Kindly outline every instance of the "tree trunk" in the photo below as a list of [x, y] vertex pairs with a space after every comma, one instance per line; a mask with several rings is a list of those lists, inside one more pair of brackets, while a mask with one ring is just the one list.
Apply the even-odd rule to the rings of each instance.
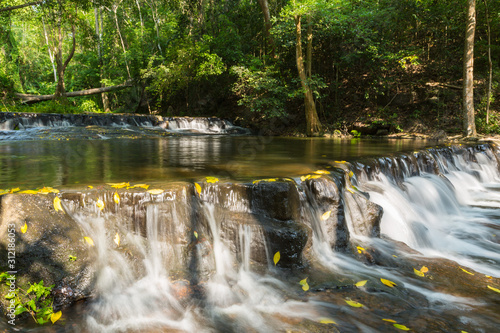
[[[132, 86], [131, 82], [128, 81], [120, 85], [106, 87], [96, 88], [78, 91], [69, 92], [65, 94], [65, 97], [71, 97], [86, 96], [114, 91], [126, 88]], [[55, 98], [55, 95], [36, 95], [15, 93], [15, 95], [23, 101], [29, 103], [33, 103], [50, 100]]]
[[113, 8], [114, 16], [118, 34], [120, 39], [124, 55], [124, 59], [127, 71], [128, 76], [129, 80], [131, 77], [131, 75], [127, 59], [126, 49], [122, 34], [120, 28], [117, 15], [117, 11], [118, 7], [122, 1], [123, 0], [120, 0]]
[[487, 94], [486, 117], [486, 124], [490, 123], [489, 122], [489, 113], [492, 91], [491, 93], [492, 87], [492, 78], [493, 66], [491, 54], [491, 30], [489, 18], [489, 14], [488, 5], [486, 0], [483, 0], [485, 7], [485, 11], [487, 26], [488, 51], [489, 72], [488, 87]]
[[49, 57], [52, 65], [54, 76], [54, 82], [57, 82], [57, 71], [56, 69], [54, 56], [52, 53], [50, 45], [46, 28], [45, 23], [43, 18], [42, 16], [42, 21], [46, 43], [48, 48]]
[[266, 42], [266, 46], [269, 51], [269, 53], [272, 57], [274, 54], [274, 41], [271, 36], [270, 31], [272, 27], [270, 14], [269, 5], [267, 0], [258, 0], [258, 2], [260, 6], [263, 13], [264, 20], [265, 36]]
[[302, 87], [304, 91], [305, 103], [306, 129], [306, 134], [309, 136], [313, 136], [320, 133], [322, 129], [322, 127], [318, 117], [314, 100], [312, 91], [308, 83], [303, 58], [301, 35], [301, 16], [296, 14], [295, 18], [296, 30], [296, 59], [298, 72], [301, 82]]
[[476, 136], [475, 118], [473, 96], [473, 86], [474, 44], [474, 40], [476, 21], [475, 17], [476, 13], [475, 8], [476, 4], [476, 0], [468, 0], [468, 9], [466, 29], [463, 65], [463, 106], [464, 136], [469, 137]]

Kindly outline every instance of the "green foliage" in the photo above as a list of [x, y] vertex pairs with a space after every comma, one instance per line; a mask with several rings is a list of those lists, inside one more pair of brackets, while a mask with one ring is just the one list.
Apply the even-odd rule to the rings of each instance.
[[280, 77], [278, 72], [273, 66], [264, 66], [259, 61], [255, 61], [257, 66], [252, 66], [248, 67], [242, 66], [233, 66], [230, 71], [237, 76], [237, 80], [233, 86], [233, 92], [240, 98], [237, 104], [247, 107], [250, 111], [258, 114], [265, 118], [285, 117], [287, 113], [285, 108], [287, 100], [295, 95], [295, 92], [286, 85]]
[[[54, 285], [48, 286], [44, 286], [43, 279], [38, 283], [30, 283], [28, 288], [18, 287], [14, 291], [7, 293], [4, 297], [8, 300], [14, 300], [15, 311], [15, 315], [19, 315], [26, 312], [29, 313], [36, 323], [41, 325], [50, 321], [50, 317], [54, 313], [53, 304], [53, 299], [51, 296], [51, 292]], [[5, 272], [0, 274], [0, 282], [5, 281], [6, 286], [10, 287], [10, 281], [6, 279], [11, 275]]]

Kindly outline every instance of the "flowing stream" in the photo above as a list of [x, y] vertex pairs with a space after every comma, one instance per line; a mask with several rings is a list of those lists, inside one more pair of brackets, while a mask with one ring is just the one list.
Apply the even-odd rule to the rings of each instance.
[[[59, 130], [51, 128], [50, 134], [9, 131], [0, 142], [0, 189], [19, 187], [23, 190], [48, 186], [58, 187], [61, 192], [32, 201], [27, 194], [5, 194], [1, 197], [3, 226], [25, 213], [33, 232], [55, 216], [77, 230], [75, 249], [82, 249], [82, 266], [89, 276], [87, 286], [74, 282], [78, 278], [63, 279], [77, 294], [80, 287], [82, 296], [64, 309], [61, 322], [42, 327], [29, 323], [29, 318], [15, 326], [18, 331], [49, 332], [388, 332], [408, 329], [417, 332], [495, 332], [500, 326], [500, 191], [499, 152], [495, 144], [432, 146], [425, 142], [268, 138], [256, 136], [161, 136], [167, 129], [133, 130], [139, 137], [118, 137], [129, 132], [126, 128], [100, 130], [60, 126]], [[53, 196], [60, 196], [64, 213], [45, 216], [33, 207], [51, 207]], [[111, 182], [145, 183], [162, 191], [148, 192], [141, 188], [109, 188]], [[229, 125], [203, 125], [191, 125], [189, 132], [203, 127], [203, 135]], [[94, 137], [95, 131], [112, 131], [113, 138]], [[82, 235], [93, 239], [93, 246], [84, 243]], [[175, 131], [189, 121], [177, 121]], [[97, 207], [97, 200], [103, 200], [105, 209]], [[13, 328], [2, 321], [0, 329]]]

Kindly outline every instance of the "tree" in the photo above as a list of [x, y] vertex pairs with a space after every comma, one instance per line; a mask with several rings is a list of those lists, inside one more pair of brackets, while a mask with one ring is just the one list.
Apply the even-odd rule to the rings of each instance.
[[473, 93], [474, 89], [473, 75], [474, 63], [474, 41], [476, 22], [476, 0], [467, 0], [467, 17], [464, 52], [463, 63], [463, 117], [464, 135], [467, 137], [476, 136], [475, 118], [474, 109]]

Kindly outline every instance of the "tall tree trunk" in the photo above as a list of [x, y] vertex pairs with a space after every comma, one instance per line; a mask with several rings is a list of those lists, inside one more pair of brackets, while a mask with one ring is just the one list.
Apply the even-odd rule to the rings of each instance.
[[[102, 82], [104, 76], [104, 72], [103, 67], [104, 67], [102, 53], [102, 35], [103, 31], [102, 22], [102, 14], [100, 8], [94, 7], [95, 25], [95, 30], [97, 42], [97, 46], [99, 65], [100, 81]], [[101, 98], [103, 106], [103, 112], [109, 112], [110, 110], [109, 99], [107, 94], [101, 92]], [[101, 83], [101, 87], [105, 87], [105, 83]], [[99, 19], [101, 15], [101, 20]]]
[[261, 8], [263, 14], [264, 20], [265, 36], [266, 42], [266, 46], [271, 56], [274, 56], [275, 47], [274, 46], [274, 41], [270, 33], [271, 27], [272, 29], [271, 19], [268, 1], [266, 0], [258, 0], [258, 2]]
[[119, 1], [113, 8], [114, 16], [118, 34], [119, 36], [124, 55], [124, 59], [129, 79], [131, 78], [131, 75], [127, 59], [126, 50], [125, 44], [122, 36], [119, 24], [117, 15], [117, 11], [118, 7], [122, 1]]
[[486, 0], [483, 0], [485, 6], [485, 10], [487, 26], [488, 51], [489, 72], [488, 87], [487, 94], [486, 117], [486, 124], [490, 123], [489, 122], [489, 113], [492, 91], [491, 93], [492, 87], [492, 78], [493, 66], [491, 54], [491, 30], [489, 18], [489, 14], [488, 5]]
[[463, 65], [463, 106], [464, 136], [469, 137], [476, 136], [475, 118], [473, 96], [473, 77], [474, 55], [474, 40], [476, 21], [476, 0], [468, 0], [468, 9], [466, 29]]
[[319, 120], [317, 113], [312, 91], [308, 83], [306, 72], [304, 64], [302, 48], [301, 31], [301, 16], [296, 14], [295, 18], [296, 30], [296, 59], [298, 72], [301, 82], [302, 87], [304, 91], [305, 105], [306, 127], [306, 133], [309, 137], [320, 133], [322, 129], [322, 126]]
[[52, 53], [52, 51], [50, 45], [46, 28], [45, 23], [43, 18], [42, 16], [42, 21], [44, 32], [45, 39], [48, 49], [49, 57], [52, 65], [54, 76], [54, 82], [57, 82], [57, 71], [56, 69], [54, 56]]

